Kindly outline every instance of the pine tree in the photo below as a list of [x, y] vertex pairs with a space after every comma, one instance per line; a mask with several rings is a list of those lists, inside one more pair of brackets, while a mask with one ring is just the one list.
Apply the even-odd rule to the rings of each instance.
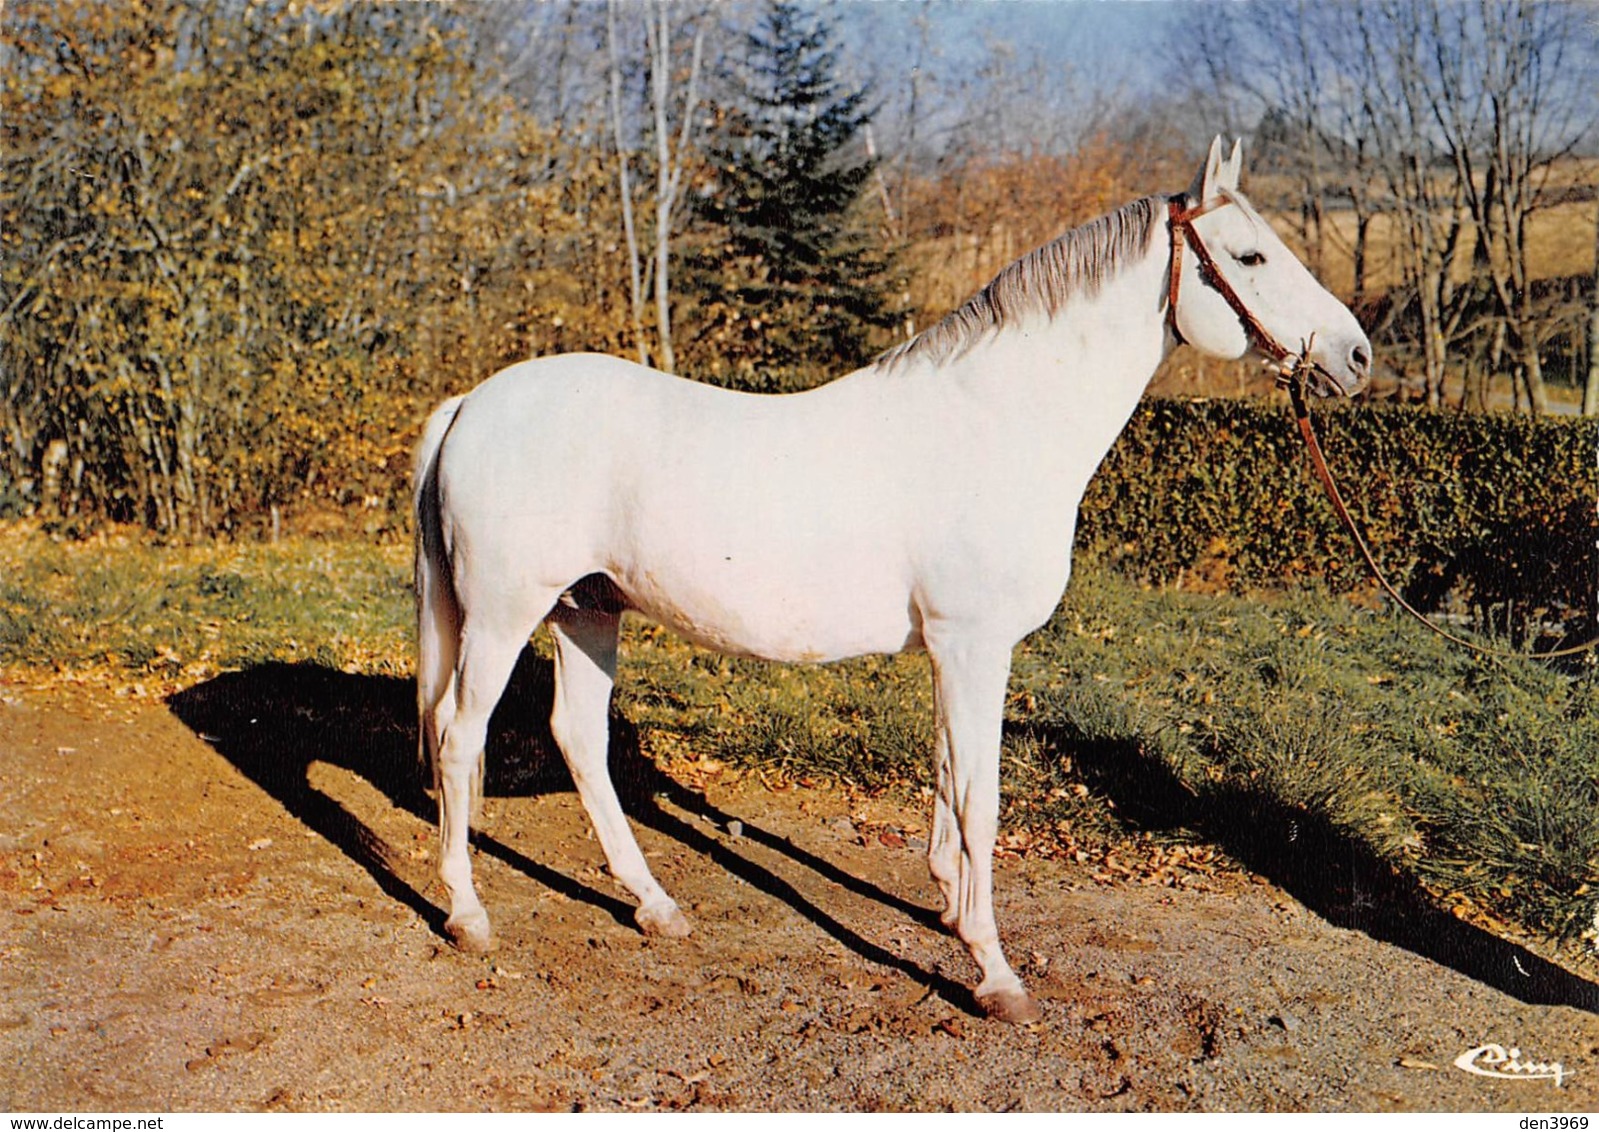
[[856, 366], [889, 343], [887, 329], [896, 323], [889, 301], [892, 266], [864, 191], [874, 168], [858, 141], [870, 117], [868, 89], [845, 90], [839, 78], [833, 26], [807, 7], [784, 0], [771, 0], [745, 41], [745, 52], [731, 77], [732, 96], [717, 110], [718, 126], [708, 148], [709, 170], [695, 206], [699, 223], [683, 289], [696, 328], [690, 371], [745, 389], [789, 390], [812, 385]]

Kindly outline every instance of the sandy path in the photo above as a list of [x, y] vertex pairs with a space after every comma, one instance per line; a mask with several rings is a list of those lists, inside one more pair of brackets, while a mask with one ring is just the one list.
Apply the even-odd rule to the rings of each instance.
[[[1436, 945], [1383, 942], [1397, 933], [1339, 928], [1276, 885], [1242, 870], [1177, 876], [1171, 888], [1052, 859], [1002, 859], [997, 896], [1009, 953], [1046, 1007], [1043, 1025], [1011, 1029], [972, 1012], [965, 953], [933, 924], [934, 893], [921, 859], [924, 815], [826, 790], [769, 791], [748, 782], [688, 786], [634, 766], [631, 805], [658, 874], [698, 925], [689, 941], [648, 941], [637, 933], [573, 796], [527, 751], [538, 729], [501, 721], [500, 762], [476, 864], [502, 948], [489, 958], [459, 956], [439, 940], [430, 823], [404, 805], [410, 691], [397, 683], [287, 667], [220, 679], [163, 707], [84, 692], [0, 690], [0, 963], [0, 1107], [14, 1111], [250, 1109], [1416, 1109], [1599, 1110], [1599, 986], [1466, 928], [1441, 930]], [[1564, 1066], [1565, 1083], [1473, 1077], [1451, 1063], [1486, 1042]]]

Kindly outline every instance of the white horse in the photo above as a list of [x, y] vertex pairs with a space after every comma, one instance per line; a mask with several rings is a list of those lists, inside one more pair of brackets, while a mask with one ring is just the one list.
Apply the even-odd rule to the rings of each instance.
[[1187, 195], [1144, 197], [1013, 262], [973, 299], [926, 332], [843, 378], [800, 394], [755, 395], [724, 391], [603, 355], [567, 355], [518, 363], [440, 407], [427, 424], [416, 471], [421, 748], [442, 793], [440, 875], [451, 897], [446, 932], [467, 951], [492, 947], [491, 925], [472, 883], [467, 831], [477, 803], [487, 723], [527, 639], [542, 621], [554, 640], [555, 692], [551, 726], [615, 877], [638, 899], [637, 922], [646, 933], [683, 937], [691, 925], [649, 871], [607, 774], [607, 722], [622, 611], [633, 610], [717, 651], [778, 661], [811, 663], [920, 647], [930, 655], [936, 707], [936, 789], [929, 866], [944, 898], [943, 922], [967, 945], [981, 973], [975, 1000], [994, 1017], [1023, 1023], [1041, 1015], [1002, 952], [992, 904], [991, 861], [998, 816], [1002, 712], [1013, 647], [1050, 617], [1066, 587], [1079, 499], [1160, 362], [1181, 341], [1222, 359], [1255, 351], [1315, 373], [1315, 393], [1353, 393], [1367, 377], [1371, 347], [1352, 315], [1310, 275], [1238, 192], [1239, 146], [1224, 161], [1219, 137]]

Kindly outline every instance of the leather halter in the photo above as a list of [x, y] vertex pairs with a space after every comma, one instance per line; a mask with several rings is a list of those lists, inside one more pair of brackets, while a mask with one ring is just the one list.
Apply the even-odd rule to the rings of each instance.
[[1168, 286], [1167, 320], [1176, 341], [1184, 345], [1187, 341], [1177, 323], [1177, 307], [1180, 287], [1182, 254], [1185, 244], [1191, 247], [1198, 261], [1201, 278], [1222, 296], [1239, 318], [1257, 351], [1276, 363], [1295, 356], [1272, 336], [1243, 302], [1221, 271], [1192, 224], [1197, 218], [1234, 203], [1230, 197], [1220, 196], [1190, 208], [1185, 208], [1186, 196], [1179, 195], [1169, 199], [1168, 206], [1171, 252]]

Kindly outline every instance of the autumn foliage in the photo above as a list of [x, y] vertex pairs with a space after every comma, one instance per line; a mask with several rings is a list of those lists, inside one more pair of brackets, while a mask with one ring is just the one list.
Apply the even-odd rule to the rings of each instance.
[[601, 155], [566, 143], [503, 101], [483, 103], [451, 31], [394, 6], [354, 5], [325, 14], [276, 3], [214, 7], [147, 0], [125, 4], [32, 4], [8, 10], [4, 51], [3, 272], [0, 507], [135, 522], [178, 535], [261, 524], [274, 508], [327, 504], [387, 510], [408, 465], [415, 423], [435, 399], [529, 353], [617, 342]]
[[[684, 82], [683, 37], [721, 25], [719, 9], [675, 8], [679, 40], [662, 30], [654, 62], [617, 63], [607, 82], [605, 6], [579, 3], [518, 12], [510, 7], [352, 4], [331, 0], [10, 0], [0, 19], [0, 516], [37, 516], [67, 532], [125, 521], [174, 537], [259, 531], [329, 511], [368, 530], [402, 529], [411, 447], [428, 408], [516, 359], [577, 349], [640, 356], [642, 330], [628, 280], [642, 256], [624, 217], [618, 167], [633, 169], [635, 192], [662, 172], [646, 136], [669, 130], [687, 177], [678, 213], [640, 223], [640, 241], [670, 246], [671, 324], [684, 374], [749, 389], [795, 389], [832, 378], [946, 314], [1022, 253], [1137, 195], [1183, 188], [1192, 165], [1193, 131], [1163, 118], [1113, 117], [1064, 141], [1010, 143], [988, 129], [982, 95], [936, 147], [874, 153], [867, 88], [817, 68], [837, 66], [824, 28], [805, 51], [772, 40], [766, 117], [747, 81], [707, 73], [703, 98], [664, 101], [688, 120], [647, 122], [645, 88]], [[1181, 371], [1157, 380], [1156, 390], [1214, 391]], [[517, 85], [501, 47], [531, 62]], [[774, 18], [789, 9], [775, 2], [738, 10]], [[1283, 176], [1261, 173], [1262, 203]], [[796, 272], [782, 249], [817, 261]], [[797, 181], [817, 188], [797, 201], [789, 191]], [[811, 206], [833, 195], [826, 219]]]
[[1190, 157], [1169, 140], [1146, 145], [1097, 133], [1069, 153], [1027, 152], [976, 152], [908, 185], [904, 218], [912, 263], [910, 305], [919, 326], [928, 325], [969, 297], [1011, 261], [1071, 229], [1140, 196], [1159, 191], [1176, 192], [1187, 185]]

